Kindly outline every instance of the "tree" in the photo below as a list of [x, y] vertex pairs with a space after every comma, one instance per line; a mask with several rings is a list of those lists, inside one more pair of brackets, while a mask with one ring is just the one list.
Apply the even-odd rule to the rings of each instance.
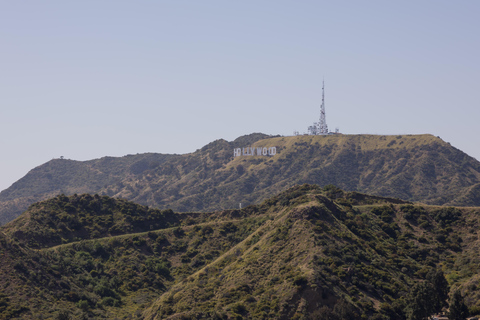
[[354, 307], [342, 298], [338, 301], [337, 301], [333, 309], [333, 313], [341, 320], [352, 320], [357, 319], [359, 318]]
[[429, 282], [422, 282], [417, 284], [413, 287], [412, 292], [408, 300], [407, 309], [406, 311], [408, 320], [421, 320], [428, 319], [430, 315], [434, 314], [434, 299], [432, 293], [434, 290], [433, 285]]
[[450, 301], [449, 312], [449, 319], [452, 320], [465, 320], [468, 316], [469, 314], [468, 309], [464, 302], [463, 296], [461, 294], [459, 290], [456, 290], [453, 295]]
[[310, 316], [310, 320], [339, 320], [336, 314], [334, 314], [332, 309], [331, 309], [327, 306], [322, 306], [321, 308], [314, 311]]
[[71, 319], [70, 314], [70, 312], [66, 310], [61, 310], [61, 312], [60, 310], [56, 316], [56, 320], [69, 320]]
[[439, 268], [437, 270], [429, 272], [427, 275], [427, 281], [432, 285], [433, 289], [432, 295], [433, 301], [433, 313], [440, 313], [444, 307], [448, 307], [447, 298], [448, 300], [449, 287], [448, 283], [443, 273]]
[[442, 271], [439, 269], [428, 273], [426, 281], [415, 285], [408, 300], [406, 313], [409, 320], [420, 320], [427, 319], [433, 314], [441, 312], [443, 308], [447, 306], [447, 301], [449, 289], [448, 283]]

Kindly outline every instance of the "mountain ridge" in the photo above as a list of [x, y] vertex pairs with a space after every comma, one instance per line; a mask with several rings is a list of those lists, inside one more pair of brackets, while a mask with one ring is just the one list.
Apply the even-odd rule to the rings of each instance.
[[[393, 136], [371, 135], [346, 135], [273, 137], [258, 133], [240, 137], [231, 142], [220, 139], [210, 143], [192, 153], [179, 155], [144, 154], [119, 158], [104, 158], [87, 162], [68, 162], [71, 160], [54, 160], [36, 168], [9, 188], [0, 193], [0, 223], [4, 224], [17, 216], [32, 203], [61, 193], [70, 194], [87, 192], [127, 199], [146, 205], [163, 209], [171, 208], [177, 211], [212, 211], [238, 207], [240, 203], [245, 205], [257, 203], [293, 185], [307, 183], [323, 185], [334, 184], [344, 189], [429, 204], [474, 206], [480, 204], [480, 162], [433, 135], [399, 135]], [[233, 149], [246, 147], [277, 147], [276, 156], [233, 156]], [[91, 166], [88, 170], [61, 169], [64, 164], [79, 167]]]

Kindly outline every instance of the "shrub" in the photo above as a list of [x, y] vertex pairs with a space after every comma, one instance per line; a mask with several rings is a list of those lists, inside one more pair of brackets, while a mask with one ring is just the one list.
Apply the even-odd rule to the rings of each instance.
[[213, 233], [213, 231], [212, 227], [208, 226], [205, 226], [202, 230], [202, 235], [205, 235]]
[[173, 234], [178, 238], [180, 238], [184, 236], [185, 235], [185, 231], [180, 227], [177, 227], [173, 229]]
[[55, 318], [57, 320], [69, 320], [71, 319], [70, 314], [70, 312], [66, 310], [62, 310], [58, 312]]
[[400, 206], [400, 210], [404, 213], [404, 217], [405, 219], [416, 223], [419, 216], [425, 214], [425, 212], [426, 212], [424, 208], [419, 206], [415, 206], [408, 204], [409, 205], [404, 205]]
[[237, 303], [233, 305], [231, 310], [235, 313], [240, 314], [244, 314], [248, 311], [243, 303]]
[[111, 297], [106, 297], [101, 300], [101, 305], [105, 306], [109, 306], [118, 307], [121, 305], [120, 301]]
[[447, 208], [442, 208], [434, 212], [434, 217], [435, 221], [439, 222], [442, 226], [448, 225], [456, 221], [460, 218], [462, 212], [458, 209], [453, 207], [445, 207]]
[[81, 300], [77, 302], [77, 307], [83, 311], [86, 312], [90, 309], [90, 305], [88, 301], [84, 300]]
[[294, 284], [297, 286], [303, 287], [303, 286], [307, 285], [308, 281], [306, 277], [301, 275], [294, 277]]

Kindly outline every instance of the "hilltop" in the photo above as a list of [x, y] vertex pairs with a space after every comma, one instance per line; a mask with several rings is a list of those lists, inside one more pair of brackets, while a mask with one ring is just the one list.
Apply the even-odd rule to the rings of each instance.
[[68, 316], [72, 318], [125, 319], [317, 319], [322, 315], [341, 315], [345, 318], [404, 319], [411, 286], [424, 280], [429, 271], [442, 268], [452, 290], [460, 288], [471, 311], [477, 314], [480, 310], [480, 295], [477, 289], [479, 271], [478, 208], [462, 208], [416, 205], [400, 200], [344, 191], [332, 186], [303, 185], [294, 187], [262, 202], [245, 208], [207, 213], [176, 213], [169, 210], [160, 210], [105, 196], [77, 195], [56, 197], [33, 205], [21, 216], [0, 229], [0, 285], [3, 289], [0, 298], [0, 319], [41, 319]]
[[0, 192], [0, 224], [4, 224], [18, 216], [32, 203], [53, 197], [59, 194], [96, 193], [106, 186], [117, 184], [128, 177], [139, 175], [144, 171], [160, 165], [166, 161], [176, 157], [176, 155], [170, 155], [148, 153], [144, 154], [130, 155], [122, 157], [106, 157], [99, 159], [87, 161], [78, 161], [66, 159], [54, 159], [40, 166], [33, 169], [24, 177], [16, 182], [9, 188]]
[[[8, 189], [0, 193], [0, 222], [5, 223], [17, 216], [32, 203], [62, 193], [67, 195], [89, 193], [128, 199], [137, 203], [163, 209], [171, 208], [176, 211], [207, 211], [237, 208], [240, 203], [245, 205], [258, 203], [291, 186], [306, 183], [322, 185], [333, 184], [343, 189], [428, 204], [441, 205], [473, 206], [480, 205], [480, 163], [476, 160], [437, 137], [430, 135], [411, 135], [393, 136], [371, 135], [345, 135], [272, 137], [262, 134], [251, 134], [232, 141], [217, 140], [192, 153], [181, 155], [162, 155], [156, 154], [134, 155], [121, 158], [104, 158], [87, 162], [56, 159], [34, 169]], [[276, 147], [278, 153], [273, 156], [233, 156], [233, 149], [245, 147]]]

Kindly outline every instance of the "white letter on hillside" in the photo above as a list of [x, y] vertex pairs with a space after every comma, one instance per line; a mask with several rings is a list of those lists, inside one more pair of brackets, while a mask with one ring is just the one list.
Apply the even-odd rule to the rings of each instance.
[[270, 147], [268, 151], [269, 155], [273, 155], [272, 156], [276, 154], [276, 147]]
[[261, 147], [257, 147], [257, 156], [261, 156], [262, 154], [262, 148]]
[[240, 148], [236, 148], [235, 150], [234, 148], [234, 157], [237, 157], [241, 155], [241, 150]]

